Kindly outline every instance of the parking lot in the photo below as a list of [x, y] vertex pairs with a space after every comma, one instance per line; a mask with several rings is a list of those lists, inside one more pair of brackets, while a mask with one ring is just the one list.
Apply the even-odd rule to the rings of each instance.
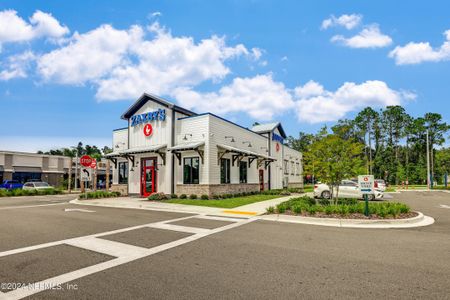
[[[311, 298], [427, 298], [444, 299], [450, 296], [450, 207], [450, 194], [441, 192], [405, 192], [400, 194], [392, 194], [393, 199], [410, 204], [413, 208], [435, 218], [437, 222], [427, 227], [404, 229], [347, 229], [236, 218], [225, 218], [177, 213], [73, 205], [66, 202], [72, 197], [50, 196], [39, 198], [18, 198], [0, 199], [0, 283], [4, 284], [0, 290], [0, 300], [27, 297], [34, 299], [62, 298], [69, 299], [134, 299], [265, 298]], [[27, 287], [19, 286], [23, 283], [40, 283]], [[54, 289], [39, 291], [52, 284]]]

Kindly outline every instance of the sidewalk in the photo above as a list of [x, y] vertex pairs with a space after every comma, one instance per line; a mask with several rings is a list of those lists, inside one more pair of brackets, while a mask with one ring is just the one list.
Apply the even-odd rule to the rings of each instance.
[[155, 210], [161, 211], [189, 213], [207, 215], [215, 215], [241, 217], [250, 217], [264, 214], [269, 206], [275, 206], [280, 203], [288, 200], [293, 197], [297, 197], [300, 195], [292, 195], [290, 196], [282, 197], [265, 201], [257, 202], [250, 204], [230, 209], [222, 208], [199, 206], [150, 201], [143, 198], [124, 197], [86, 200], [79, 200], [77, 199], [70, 202], [74, 204], [122, 208]]

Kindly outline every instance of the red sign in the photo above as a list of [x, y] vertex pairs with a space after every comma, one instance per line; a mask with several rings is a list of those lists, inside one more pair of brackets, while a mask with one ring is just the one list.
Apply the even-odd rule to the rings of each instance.
[[153, 131], [153, 129], [151, 125], [152, 124], [146, 124], [144, 127], [144, 135], [147, 136], [147, 137], [151, 135]]
[[80, 159], [80, 163], [85, 167], [90, 167], [91, 164], [93, 160], [93, 158], [88, 155], [83, 155]]
[[279, 143], [276, 143], [276, 151], [279, 152], [280, 148], [280, 147]]
[[92, 161], [90, 167], [90, 168], [95, 169], [97, 165], [96, 159], [92, 159]]

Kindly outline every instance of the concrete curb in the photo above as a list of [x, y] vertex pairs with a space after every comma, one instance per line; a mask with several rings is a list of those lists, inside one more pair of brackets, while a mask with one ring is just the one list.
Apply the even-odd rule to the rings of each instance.
[[326, 226], [332, 227], [355, 228], [380, 229], [395, 228], [410, 228], [430, 225], [434, 223], [434, 219], [431, 217], [423, 215], [421, 212], [417, 212], [418, 216], [412, 218], [406, 219], [375, 220], [364, 220], [346, 219], [324, 218], [307, 217], [287, 215], [276, 215], [278, 214], [259, 216], [258, 218], [262, 220], [274, 221], [292, 223]]

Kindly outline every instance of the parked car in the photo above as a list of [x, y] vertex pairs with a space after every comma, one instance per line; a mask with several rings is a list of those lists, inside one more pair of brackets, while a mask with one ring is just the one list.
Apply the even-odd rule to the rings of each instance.
[[21, 189], [23, 185], [23, 184], [16, 180], [4, 180], [2, 184], [1, 183], [0, 188], [8, 190], [19, 189]]
[[375, 179], [375, 188], [379, 189], [380, 191], [385, 192], [386, 190], [386, 184], [384, 180], [382, 179]]
[[28, 182], [23, 185], [23, 189], [26, 190], [37, 190], [52, 189], [53, 187], [46, 182], [42, 182], [32, 181], [33, 182]]
[[[357, 182], [350, 180], [342, 180], [339, 186], [338, 197], [341, 198], [355, 198], [362, 199], [363, 195], [360, 190]], [[319, 198], [323, 198], [327, 199], [331, 198], [331, 191], [330, 187], [326, 184], [321, 183], [314, 186], [314, 197]], [[369, 195], [369, 200], [379, 200], [384, 197], [384, 193], [379, 189], [375, 188], [374, 193], [375, 194]], [[337, 191], [336, 187], [333, 193], [334, 195]]]

